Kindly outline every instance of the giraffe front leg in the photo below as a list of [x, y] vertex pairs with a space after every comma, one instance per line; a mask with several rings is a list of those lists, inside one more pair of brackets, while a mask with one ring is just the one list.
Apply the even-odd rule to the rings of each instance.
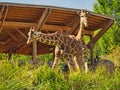
[[52, 67], [52, 69], [54, 69], [58, 61], [58, 57], [55, 57], [54, 60]]
[[58, 61], [58, 59], [60, 56], [60, 50], [56, 45], [55, 50], [55, 55], [53, 65], [52, 64], [52, 69], [54, 69]]
[[82, 57], [84, 58], [82, 58], [84, 62], [85, 72], [86, 74], [88, 71], [88, 50], [86, 46], [86, 44], [84, 47]]
[[84, 63], [85, 73], [89, 72], [88, 71], [88, 60], [87, 56], [84, 55], [83, 61]]
[[88, 63], [86, 62], [84, 62], [85, 69], [85, 73], [89, 72], [88, 71]]

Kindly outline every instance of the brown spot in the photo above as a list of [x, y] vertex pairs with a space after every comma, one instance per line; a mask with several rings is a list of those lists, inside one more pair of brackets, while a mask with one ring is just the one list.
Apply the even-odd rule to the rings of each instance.
[[51, 40], [51, 38], [47, 36], [46, 38], [47, 40]]
[[41, 42], [44, 42], [44, 39], [42, 38], [41, 37], [39, 41]]
[[55, 45], [55, 41], [51, 40], [50, 43], [50, 45]]
[[71, 43], [71, 48], [74, 48], [74, 42]]
[[67, 59], [65, 58], [68, 58], [69, 55], [68, 54], [64, 54], [63, 57], [63, 58]]

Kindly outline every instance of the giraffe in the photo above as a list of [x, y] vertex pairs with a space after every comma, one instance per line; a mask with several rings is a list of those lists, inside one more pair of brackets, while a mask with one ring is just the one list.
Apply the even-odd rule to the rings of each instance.
[[88, 12], [85, 10], [81, 10], [80, 19], [80, 28], [77, 35], [76, 34], [76, 39], [82, 41], [83, 41], [83, 32], [84, 28], [88, 26], [87, 18]]
[[[83, 32], [84, 28], [88, 26], [87, 15], [88, 17], [88, 13], [84, 8], [82, 11], [81, 9], [80, 16], [80, 28], [75, 38], [77, 38], [75, 39], [79, 41], [84, 45], [84, 49], [83, 53], [84, 51], [83, 56], [86, 57], [88, 56], [88, 51], [87, 53], [88, 49], [83, 38]], [[82, 66], [83, 63], [81, 61], [82, 58], [76, 59], [76, 61], [80, 63], [81, 63]], [[85, 64], [84, 64], [86, 69], [88, 70], [88, 66], [86, 62]], [[79, 61], [77, 61], [77, 60], [78, 60]], [[87, 71], [86, 70], [86, 72], [87, 72]]]
[[[81, 44], [79, 41], [78, 42], [74, 36], [72, 36], [72, 37], [68, 35], [64, 32], [57, 31], [57, 32], [51, 34], [41, 33], [43, 32], [34, 31], [34, 30], [32, 27], [28, 33], [28, 37], [27, 44], [29, 44], [34, 41], [37, 40], [42, 43], [49, 45], [55, 46], [55, 55], [53, 64], [52, 69], [54, 69], [56, 64], [57, 64], [59, 58], [60, 58], [65, 62], [66, 62], [71, 72], [72, 71], [79, 70], [80, 68], [79, 62], [78, 64], [77, 61], [77, 59], [75, 62], [73, 58], [75, 57], [77, 58], [81, 57], [85, 59], [81, 59], [84, 60], [85, 64], [85, 71], [87, 72], [86, 64], [88, 59], [86, 58], [88, 57], [83, 55], [83, 54], [85, 50], [83, 49], [85, 49], [85, 45]], [[78, 65], [77, 66], [76, 68], [76, 66], [76, 62]]]

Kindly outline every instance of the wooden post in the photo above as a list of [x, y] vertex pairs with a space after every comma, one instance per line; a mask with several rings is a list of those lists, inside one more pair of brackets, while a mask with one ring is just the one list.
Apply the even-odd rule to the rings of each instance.
[[9, 52], [8, 54], [8, 58], [6, 59], [11, 60], [12, 56], [12, 52]]
[[32, 60], [33, 58], [33, 64], [37, 64], [37, 58], [36, 60], [37, 56], [37, 41], [34, 41], [33, 44], [33, 55]]
[[90, 56], [92, 67], [93, 65], [93, 70], [95, 70], [95, 66], [94, 57], [94, 43], [92, 41], [93, 36], [90, 36]]

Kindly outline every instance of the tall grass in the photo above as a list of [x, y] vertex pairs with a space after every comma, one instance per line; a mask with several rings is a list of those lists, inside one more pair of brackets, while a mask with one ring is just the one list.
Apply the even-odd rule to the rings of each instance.
[[90, 72], [87, 73], [87, 74], [81, 71], [82, 72], [77, 72], [68, 74], [64, 74], [60, 72], [56, 69], [57, 70], [53, 70], [47, 66], [47, 64], [42, 65], [44, 66], [35, 66], [25, 63], [27, 64], [23, 66], [19, 66], [18, 63], [18, 62], [3, 60], [1, 60], [0, 63], [0, 90], [119, 90], [120, 88], [120, 70], [116, 70], [114, 73], [110, 74], [105, 72], [104, 69], [101, 68], [94, 73]]

